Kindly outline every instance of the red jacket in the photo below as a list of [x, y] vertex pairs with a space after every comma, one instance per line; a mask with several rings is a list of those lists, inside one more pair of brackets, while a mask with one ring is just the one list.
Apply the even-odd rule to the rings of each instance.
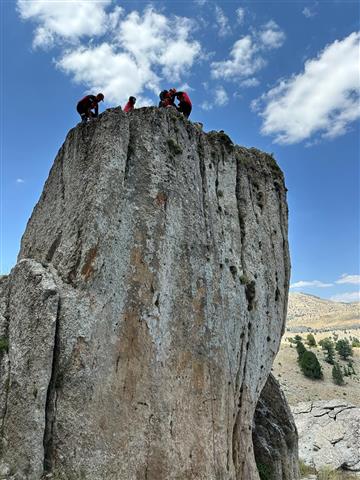
[[191, 106], [192, 106], [191, 100], [186, 92], [177, 92], [176, 95], [178, 99], [180, 102], [184, 102]]
[[124, 112], [130, 112], [134, 110], [134, 104], [132, 102], [128, 101], [124, 108]]
[[93, 95], [87, 95], [78, 102], [78, 106], [80, 106], [84, 109], [91, 109], [95, 108], [98, 104], [98, 102], [95, 96]]

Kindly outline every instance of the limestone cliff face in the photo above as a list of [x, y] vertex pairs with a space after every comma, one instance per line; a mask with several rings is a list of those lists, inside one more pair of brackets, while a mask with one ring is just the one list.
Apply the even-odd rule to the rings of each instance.
[[1, 351], [1, 400], [2, 472], [10, 478], [39, 479], [43, 472], [53, 472], [59, 479], [120, 480], [184, 480], [188, 479], [255, 480], [259, 478], [254, 459], [252, 436], [254, 411], [279, 346], [285, 319], [289, 274], [286, 195], [282, 173], [271, 157], [257, 150], [238, 147], [222, 132], [204, 133], [177, 112], [147, 107], [126, 115], [119, 109], [108, 110], [95, 121], [72, 129], [59, 152], [40, 199], [27, 226], [17, 264], [10, 276], [2, 281], [1, 333], [10, 345]]

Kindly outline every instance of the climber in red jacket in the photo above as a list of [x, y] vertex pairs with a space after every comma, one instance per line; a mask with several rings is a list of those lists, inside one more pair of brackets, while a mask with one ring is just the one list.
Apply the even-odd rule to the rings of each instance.
[[169, 90], [171, 91], [165, 90], [159, 93], [160, 101], [158, 106], [161, 107], [167, 108], [168, 107], [175, 106], [174, 103], [174, 97], [171, 92], [172, 92], [173, 89]]
[[136, 102], [136, 98], [132, 96], [130, 96], [128, 101], [124, 108], [124, 112], [128, 113], [134, 110], [134, 107]]
[[190, 99], [187, 93], [185, 92], [180, 92], [182, 91], [174, 93], [174, 97], [176, 97], [179, 101], [179, 103], [177, 107], [176, 106], [177, 110], [181, 112], [188, 118], [191, 112], [192, 108], [192, 104]]
[[[93, 95], [87, 95], [77, 103], [77, 111], [81, 117], [82, 122], [86, 122], [89, 118], [98, 118], [98, 103], [104, 100], [104, 96], [101, 92], [95, 96]], [[94, 112], [91, 111], [94, 110]]]

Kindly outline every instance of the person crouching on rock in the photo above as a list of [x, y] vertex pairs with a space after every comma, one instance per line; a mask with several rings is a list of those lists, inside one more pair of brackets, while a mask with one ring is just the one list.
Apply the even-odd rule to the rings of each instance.
[[136, 98], [132, 96], [130, 96], [128, 101], [124, 108], [124, 112], [128, 113], [134, 110], [134, 107], [136, 102]]
[[163, 90], [159, 95], [160, 101], [158, 106], [161, 107], [165, 108], [173, 106], [175, 106], [174, 103], [174, 98], [168, 90]]
[[93, 118], [98, 118], [98, 103], [104, 100], [104, 96], [101, 92], [95, 96], [93, 95], [87, 95], [77, 103], [77, 111], [81, 117], [82, 122], [87, 122], [88, 119]]
[[177, 92], [173, 95], [179, 100], [179, 103], [177, 107], [176, 107], [178, 111], [182, 113], [188, 118], [191, 112], [192, 108], [192, 104], [190, 99], [187, 93], [183, 92], [179, 91], [181, 92]]

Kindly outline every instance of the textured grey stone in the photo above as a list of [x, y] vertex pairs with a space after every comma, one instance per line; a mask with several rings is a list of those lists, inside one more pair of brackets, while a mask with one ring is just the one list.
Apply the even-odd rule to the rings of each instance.
[[263, 390], [255, 411], [253, 435], [254, 450], [256, 463], [267, 467], [271, 473], [273, 479], [294, 480], [299, 478], [298, 439], [295, 423], [290, 409], [276, 379], [270, 374]]
[[[252, 444], [252, 427], [255, 408], [277, 352], [284, 327], [289, 277], [286, 192], [282, 174], [272, 157], [257, 150], [234, 146], [224, 132], [205, 133], [172, 109], [145, 108], [126, 115], [119, 108], [106, 111], [99, 119], [73, 128], [59, 152], [22, 240], [19, 263], [10, 276], [9, 306], [10, 380], [13, 374], [12, 355], [20, 377], [10, 387], [2, 435], [5, 440], [4, 461], [14, 471], [35, 480], [43, 467], [60, 479], [119, 480], [209, 480], [258, 480]], [[34, 380], [39, 383], [40, 398], [30, 399]], [[37, 359], [31, 343], [41, 352]], [[21, 391], [18, 402], [14, 396]]]
[[313, 466], [318, 470], [323, 467], [330, 467], [333, 469], [343, 469], [354, 472], [360, 472], [360, 408], [337, 399], [329, 401], [302, 402], [292, 409], [297, 427], [299, 432], [299, 455], [306, 464]]

